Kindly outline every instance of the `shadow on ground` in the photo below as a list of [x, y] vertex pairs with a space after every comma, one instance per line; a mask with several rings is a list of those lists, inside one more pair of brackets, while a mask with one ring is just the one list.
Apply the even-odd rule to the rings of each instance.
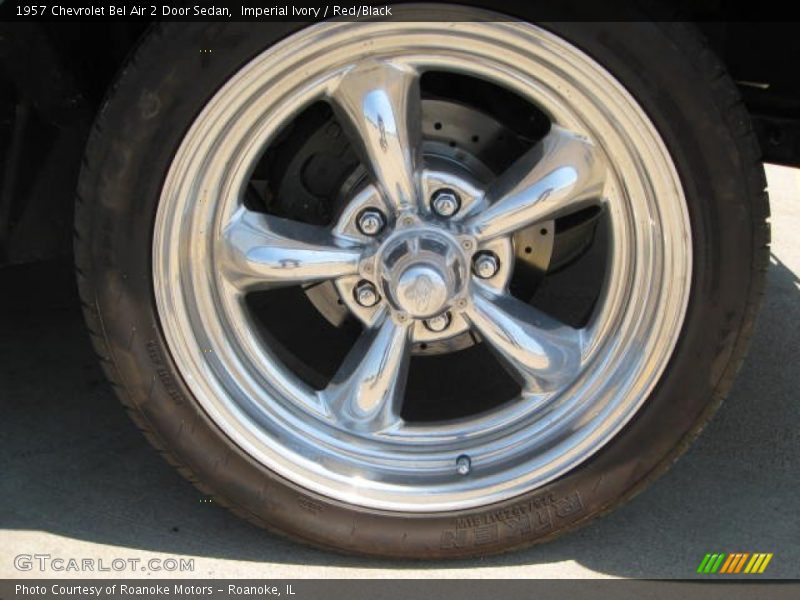
[[749, 356], [727, 402], [689, 453], [664, 477], [622, 509], [584, 529], [545, 546], [494, 558], [446, 563], [387, 562], [345, 557], [308, 549], [258, 530], [215, 506], [201, 502], [203, 496], [162, 461], [128, 419], [97, 367], [85, 333], [68, 264], [44, 264], [0, 270], [2, 317], [0, 324], [0, 529], [42, 530], [66, 537], [125, 548], [246, 561], [370, 569], [470, 568], [470, 576], [481, 576], [476, 569], [573, 561], [602, 574], [631, 577], [690, 577], [703, 553], [717, 551], [774, 552], [771, 577], [800, 577], [800, 517], [797, 466], [800, 455], [800, 376], [796, 352], [800, 345], [800, 280], [786, 267], [773, 258], [763, 309]]

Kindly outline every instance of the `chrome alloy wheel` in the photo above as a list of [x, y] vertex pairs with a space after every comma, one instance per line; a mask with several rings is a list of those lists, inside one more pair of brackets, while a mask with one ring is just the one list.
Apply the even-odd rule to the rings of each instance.
[[[683, 193], [672, 161], [654, 126], [629, 94], [602, 67], [573, 46], [537, 26], [513, 22], [466, 22], [456, 23], [320, 23], [295, 34], [261, 54], [224, 85], [196, 119], [173, 160], [162, 191], [153, 240], [153, 275], [157, 306], [167, 343], [183, 378], [211, 419], [253, 458], [301, 487], [339, 501], [377, 509], [424, 512], [464, 509], [511, 498], [551, 481], [590, 458], [637, 413], [668, 363], [684, 320], [691, 272], [691, 237]], [[261, 153], [304, 108], [319, 100], [330, 104], [365, 166], [367, 182], [351, 194], [332, 227], [311, 225], [252, 211], [244, 200], [248, 180]], [[457, 162], [429, 162], [422, 133], [421, 75], [434, 71], [459, 73], [503, 87], [543, 110], [552, 124], [547, 135], [498, 176], [483, 182]], [[514, 235], [521, 230], [590, 207], [600, 207], [607, 216], [610, 234], [603, 288], [586, 325], [572, 328], [509, 293], [514, 266]], [[344, 306], [364, 325], [362, 333], [327, 386], [316, 390], [291, 371], [256, 325], [245, 298], [255, 291], [332, 281]], [[449, 339], [468, 331], [493, 350], [519, 382], [520, 396], [487, 412], [445, 422], [413, 423], [401, 418], [412, 343]]]

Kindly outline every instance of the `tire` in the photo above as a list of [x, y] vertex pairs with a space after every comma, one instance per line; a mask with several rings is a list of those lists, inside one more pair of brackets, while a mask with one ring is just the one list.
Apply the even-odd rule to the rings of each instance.
[[[764, 284], [769, 238], [766, 182], [752, 125], [733, 82], [693, 28], [681, 24], [625, 23], [569, 23], [544, 26], [549, 33], [584, 52], [612, 75], [638, 104], [657, 130], [681, 183], [691, 235], [691, 276], [682, 324], [662, 372], [629, 420], [581, 461], [549, 481], [514, 496], [456, 508], [399, 510], [317, 492], [299, 478], [267, 466], [224, 428], [187, 383], [185, 366], [176, 357], [175, 344], [168, 341], [153, 273], [156, 219], [172, 163], [196, 118], [225, 83], [262, 51], [297, 32], [291, 24], [200, 23], [159, 25], [150, 31], [127, 62], [98, 116], [89, 140], [79, 184], [75, 221], [75, 251], [79, 289], [91, 338], [106, 374], [137, 426], [165, 458], [204, 493], [256, 525], [314, 546], [353, 554], [410, 558], [458, 558], [506, 551], [551, 539], [617, 507], [665, 472], [699, 433], [728, 392], [746, 353]], [[198, 47], [213, 47], [210, 58], [198, 54]]]

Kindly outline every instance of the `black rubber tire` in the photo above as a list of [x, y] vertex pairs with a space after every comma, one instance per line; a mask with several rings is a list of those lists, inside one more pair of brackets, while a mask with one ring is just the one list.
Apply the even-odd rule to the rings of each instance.
[[[657, 126], [676, 164], [686, 194], [693, 233], [693, 273], [690, 302], [679, 344], [656, 390], [628, 426], [590, 460], [547, 486], [509, 501], [460, 512], [410, 515], [363, 509], [315, 495], [274, 474], [241, 451], [209, 419], [187, 389], [168, 351], [155, 309], [150, 257], [153, 223], [162, 182], [182, 136], [211, 95], [248, 60], [298, 26], [286, 24], [204, 23], [160, 25], [151, 30], [127, 63], [99, 115], [89, 140], [79, 186], [76, 214], [75, 250], [79, 287], [92, 340], [109, 379], [137, 425], [165, 458], [204, 492], [250, 521], [304, 542], [349, 553], [408, 558], [459, 557], [488, 554], [548, 540], [620, 505], [665, 471], [699, 433], [730, 388], [752, 332], [768, 263], [768, 200], [758, 144], [735, 85], [693, 28], [681, 24], [626, 23], [571, 23], [545, 26], [579, 47], [605, 66], [634, 96]], [[214, 47], [212, 56], [198, 54], [202, 47]]]

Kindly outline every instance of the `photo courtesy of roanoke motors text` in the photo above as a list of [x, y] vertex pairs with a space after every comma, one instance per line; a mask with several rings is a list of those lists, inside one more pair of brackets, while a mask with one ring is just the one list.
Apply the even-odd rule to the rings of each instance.
[[800, 242], [800, 25], [776, 3], [741, 4], [719, 0], [428, 0], [388, 2], [58, 2], [0, 1], [0, 598], [375, 598], [594, 598], [767, 599], [800, 597], [800, 401]]

